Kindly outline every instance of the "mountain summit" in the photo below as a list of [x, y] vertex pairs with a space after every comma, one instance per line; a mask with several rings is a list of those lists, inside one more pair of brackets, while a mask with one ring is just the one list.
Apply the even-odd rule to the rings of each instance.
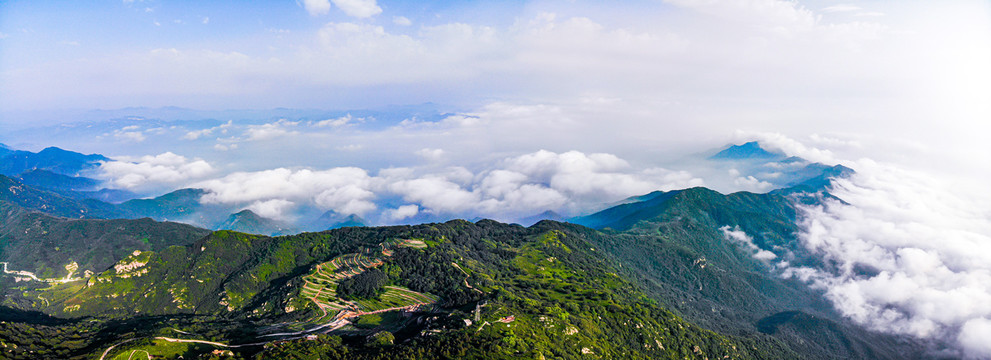
[[777, 151], [770, 151], [766, 150], [756, 141], [752, 141], [741, 145], [732, 145], [725, 149], [710, 157], [710, 159], [719, 160], [776, 160], [785, 158], [786, 155]]
[[76, 176], [80, 171], [97, 167], [101, 161], [109, 161], [110, 159], [98, 154], [87, 155], [54, 147], [48, 147], [37, 153], [22, 150], [10, 151], [4, 155], [0, 164], [0, 174], [11, 175], [17, 175], [29, 170], [36, 169], [48, 170], [54, 173], [72, 176]]
[[298, 232], [287, 225], [273, 219], [266, 218], [259, 215], [250, 210], [243, 210], [235, 214], [230, 215], [226, 221], [216, 226], [217, 229], [226, 230], [230, 230], [252, 234], [271, 235], [282, 235]]

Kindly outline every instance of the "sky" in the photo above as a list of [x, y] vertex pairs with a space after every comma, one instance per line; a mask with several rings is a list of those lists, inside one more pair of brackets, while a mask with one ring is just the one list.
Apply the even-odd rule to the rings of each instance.
[[[984, 0], [916, 1], [829, 0], [503, 1], [427, 1], [325, 0], [248, 2], [132, 1], [0, 1], [0, 143], [31, 150], [54, 146], [113, 157], [93, 175], [114, 186], [149, 195], [191, 185], [211, 191], [202, 201], [247, 208], [269, 217], [299, 221], [302, 208], [362, 214], [384, 223], [413, 222], [435, 216], [481, 216], [509, 220], [549, 210], [572, 216], [645, 192], [705, 185], [721, 191], [766, 191], [776, 186], [773, 173], [757, 174], [704, 162], [705, 155], [728, 144], [752, 140], [813, 161], [851, 166], [859, 174], [836, 191], [847, 203], [807, 209], [801, 239], [808, 248], [841, 264], [876, 263], [883, 272], [867, 280], [825, 269], [798, 269], [776, 262], [783, 275], [798, 276], [826, 290], [842, 313], [876, 329], [943, 341], [957, 356], [991, 357], [991, 349], [978, 339], [991, 337], [990, 302], [987, 259], [959, 249], [985, 249], [991, 241], [991, 199], [985, 187], [991, 177], [991, 3]], [[746, 244], [747, 236], [726, 223], [727, 238]], [[947, 302], [961, 310], [937, 315], [931, 309]], [[927, 273], [912, 272], [921, 263], [934, 270]]]
[[[184, 2], [135, 0], [116, 2], [66, 2], [8, 1], [0, 3], [0, 129], [11, 135], [22, 128], [78, 122], [88, 110], [175, 107], [212, 111], [251, 109], [261, 111], [277, 108], [338, 110], [324, 118], [314, 113], [304, 119], [316, 122], [347, 115], [348, 111], [435, 103], [433, 115], [456, 114], [475, 120], [402, 129], [410, 141], [394, 142], [388, 127], [425, 119], [394, 112], [395, 120], [378, 118], [378, 133], [365, 132], [344, 147], [365, 149], [354, 160], [313, 166], [349, 165], [400, 166], [381, 159], [445, 145], [447, 154], [460, 154], [462, 163], [494, 153], [503, 157], [543, 150], [611, 153], [638, 164], [674, 159], [690, 147], [699, 151], [767, 133], [782, 134], [817, 147], [854, 145], [847, 158], [863, 156], [927, 167], [930, 172], [966, 172], [968, 177], [991, 178], [991, 161], [986, 137], [991, 111], [991, 5], [984, 1], [865, 1], [689, 0], [612, 2], [570, 1], [429, 2], [345, 1]], [[144, 148], [98, 141], [97, 145], [69, 143], [84, 151], [139, 156], [179, 149]], [[214, 158], [227, 164], [231, 159], [199, 152], [180, 155]], [[208, 117], [223, 122], [245, 118], [217, 113]], [[13, 137], [27, 148], [45, 145]], [[142, 138], [124, 134], [116, 137], [119, 143]]]

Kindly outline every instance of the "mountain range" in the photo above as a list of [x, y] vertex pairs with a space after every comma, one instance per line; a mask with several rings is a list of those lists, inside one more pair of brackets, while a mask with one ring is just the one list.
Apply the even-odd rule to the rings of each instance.
[[[853, 174], [850, 168], [818, 164], [819, 173], [795, 175], [795, 185], [761, 194], [745, 192], [726, 194], [700, 187], [638, 195], [605, 209], [564, 222], [540, 219], [561, 216], [550, 212], [534, 217], [530, 227], [484, 220], [367, 228], [361, 218], [328, 212], [307, 227], [322, 231], [298, 233], [292, 226], [261, 217], [249, 210], [227, 214], [198, 202], [203, 190], [183, 189], [154, 199], [136, 199], [117, 204], [75, 199], [6, 176], [0, 194], [0, 259], [5, 265], [0, 282], [0, 351], [8, 358], [131, 358], [136, 354], [211, 358], [269, 358], [374, 359], [397, 358], [760, 358], [864, 358], [897, 359], [924, 357], [926, 345], [910, 339], [870, 331], [839, 315], [822, 293], [795, 279], [782, 277], [775, 271], [776, 258], [798, 265], [823, 262], [803, 248], [797, 237], [801, 205], [827, 200], [832, 180]], [[749, 144], [727, 150], [721, 161], [796, 162]], [[196, 219], [216, 223], [216, 231], [170, 222], [165, 219]], [[814, 165], [802, 160], [798, 172]]]

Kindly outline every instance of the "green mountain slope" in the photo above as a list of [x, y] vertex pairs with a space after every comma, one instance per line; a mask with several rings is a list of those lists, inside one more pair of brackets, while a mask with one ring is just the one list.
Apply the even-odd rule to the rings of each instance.
[[158, 251], [173, 245], [187, 245], [206, 235], [208, 231], [183, 224], [155, 222], [149, 219], [123, 220], [67, 219], [27, 210], [0, 200], [0, 262], [9, 262], [9, 268], [33, 273], [42, 278], [62, 278], [70, 274], [66, 267], [74, 263], [73, 277], [82, 277], [85, 272], [102, 272], [135, 250], [146, 251]]
[[[864, 330], [839, 316], [821, 294], [794, 280], [777, 277], [772, 263], [782, 258], [794, 264], [806, 264], [820, 260], [808, 256], [798, 241], [796, 220], [799, 215], [794, 200], [815, 201], [815, 197], [798, 197], [781, 193], [757, 194], [743, 192], [726, 195], [703, 188], [694, 188], [650, 197], [644, 201], [618, 206], [579, 220], [597, 224], [606, 232], [605, 236], [588, 235], [588, 240], [623, 265], [624, 273], [644, 287], [649, 293], [692, 321], [717, 331], [743, 335], [757, 331], [772, 332], [758, 325], [780, 323], [789, 329], [776, 335], [804, 356], [811, 358], [903, 358], [905, 352], [918, 355], [920, 347], [897, 338]], [[732, 239], [727, 233], [741, 231], [750, 237], [751, 246]], [[751, 245], [766, 252], [762, 259], [757, 258]], [[781, 314], [798, 314], [789, 318]], [[777, 258], [769, 259], [771, 251]]]
[[[322, 358], [574, 358], [779, 358], [796, 356], [771, 336], [757, 333], [745, 338], [722, 335], [694, 326], [661, 307], [619, 274], [619, 270], [594, 247], [579, 227], [546, 221], [529, 228], [483, 220], [476, 224], [454, 221], [443, 224], [373, 228], [350, 228], [272, 238], [218, 231], [192, 245], [135, 254], [117, 263], [114, 268], [94, 276], [84, 285], [62, 285], [27, 291], [26, 297], [45, 297], [49, 303], [35, 301], [35, 309], [59, 316], [97, 316], [105, 326], [139, 316], [170, 317], [169, 325], [189, 334], [210, 333], [209, 339], [226, 343], [266, 342], [280, 338], [264, 336], [273, 333], [291, 333], [319, 325], [325, 311], [303, 293], [316, 265], [400, 240], [423, 246], [388, 247], [390, 253], [379, 266], [389, 285], [439, 297], [438, 305], [403, 316], [401, 312], [359, 315], [351, 324], [332, 333], [338, 336], [312, 342], [292, 341], [278, 346], [231, 348], [239, 354], [264, 358], [291, 358], [315, 351]], [[165, 336], [192, 337], [148, 324], [148, 328], [103, 331], [122, 331], [130, 337]], [[84, 332], [82, 344], [73, 356], [101, 352], [110, 342]], [[0, 330], [0, 342], [23, 343], [23, 339], [6, 338]], [[127, 355], [128, 346], [122, 346], [110, 353]], [[134, 346], [155, 346], [136, 342]], [[183, 314], [196, 315], [195, 321]]]

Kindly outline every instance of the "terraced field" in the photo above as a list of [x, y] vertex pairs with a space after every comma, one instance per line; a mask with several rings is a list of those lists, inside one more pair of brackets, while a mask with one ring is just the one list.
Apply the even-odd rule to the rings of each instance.
[[367, 313], [380, 312], [395, 309], [436, 303], [441, 299], [434, 295], [414, 291], [404, 287], [394, 286], [386, 286], [385, 291], [379, 298], [356, 301], [349, 301], [337, 297], [336, 290], [338, 282], [367, 270], [384, 264], [384, 259], [392, 255], [392, 247], [410, 247], [421, 248], [427, 246], [420, 240], [394, 240], [373, 248], [364, 249], [361, 253], [344, 254], [329, 261], [317, 265], [313, 272], [303, 277], [304, 283], [301, 295], [313, 301], [324, 313], [314, 321], [327, 321], [335, 318], [355, 316]]
[[438, 302], [440, 298], [431, 294], [416, 292], [404, 287], [392, 286], [385, 286], [386, 291], [382, 294], [378, 300], [362, 300], [357, 302], [358, 308], [363, 312], [373, 312], [393, 308], [430, 304]]

